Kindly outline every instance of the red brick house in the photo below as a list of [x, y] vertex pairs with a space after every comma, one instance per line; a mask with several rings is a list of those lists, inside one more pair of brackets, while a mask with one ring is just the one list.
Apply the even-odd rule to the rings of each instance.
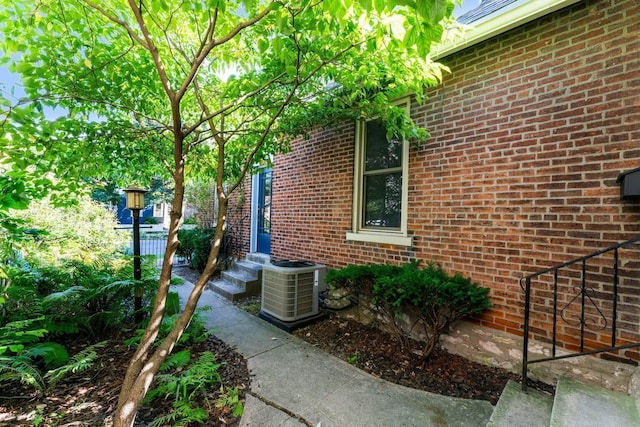
[[[640, 167], [640, 18], [637, 0], [505, 1], [485, 0], [478, 9], [463, 17], [479, 28], [465, 39], [443, 49], [437, 59], [451, 69], [440, 86], [428, 90], [428, 100], [421, 106], [410, 98], [399, 100], [418, 124], [428, 129], [432, 137], [418, 146], [407, 144], [392, 148], [391, 160], [369, 175], [364, 145], [377, 131], [372, 123], [344, 123], [339, 129], [319, 130], [310, 141], [293, 142], [290, 153], [276, 156], [266, 197], [270, 221], [263, 221], [271, 235], [270, 259], [306, 259], [337, 268], [350, 264], [403, 263], [413, 260], [435, 261], [448, 271], [461, 273], [489, 288], [494, 307], [476, 321], [484, 326], [522, 336], [523, 294], [518, 282], [523, 276], [640, 235], [640, 201], [620, 199], [619, 174]], [[640, 290], [627, 307], [628, 339], [638, 339]], [[257, 230], [244, 229], [246, 252], [256, 251]], [[245, 213], [256, 199], [247, 185]]]

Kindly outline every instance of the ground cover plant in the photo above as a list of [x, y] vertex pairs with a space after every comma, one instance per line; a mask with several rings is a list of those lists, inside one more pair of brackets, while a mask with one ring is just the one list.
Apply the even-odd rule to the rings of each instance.
[[[452, 323], [464, 317], [480, 313], [491, 306], [488, 295], [489, 289], [481, 287], [469, 279], [458, 274], [449, 275], [437, 264], [429, 264], [422, 268], [419, 262], [411, 262], [401, 266], [389, 265], [351, 265], [339, 270], [329, 270], [327, 274], [327, 282], [330, 292], [346, 288], [351, 294], [355, 302], [373, 310], [375, 315], [390, 329], [405, 349], [428, 357], [435, 349], [442, 333], [448, 330]], [[410, 339], [416, 334], [420, 337], [419, 341]]]
[[[123, 336], [115, 336], [106, 346], [95, 349], [96, 357], [86, 370], [68, 373], [45, 392], [37, 392], [31, 387], [18, 383], [0, 384], [0, 426], [14, 427], [51, 426], [97, 426], [110, 425], [128, 361], [134, 350], [123, 344]], [[191, 361], [197, 360], [205, 351], [214, 354], [220, 366], [216, 372], [220, 376], [221, 384], [208, 389], [205, 395], [194, 396], [190, 402], [190, 407], [199, 407], [208, 413], [204, 425], [237, 426], [241, 419], [232, 412], [239, 407], [233, 403], [233, 393], [237, 390], [237, 401], [243, 402], [250, 380], [245, 359], [231, 348], [215, 337], [211, 336], [204, 341], [190, 346]], [[174, 409], [175, 395], [165, 399], [161, 396], [142, 406], [137, 419], [137, 425], [148, 425], [154, 421], [170, 415]], [[89, 344], [80, 339], [75, 339], [63, 343], [71, 355], [86, 349]], [[165, 371], [161, 374], [173, 374], [175, 378], [180, 378], [185, 369], [178, 367], [173, 371]]]
[[[144, 323], [135, 329], [132, 299], [135, 281], [123, 279], [120, 274], [131, 275], [131, 269], [121, 265], [122, 272], [109, 269], [104, 265], [87, 265], [74, 261], [57, 266], [38, 269], [23, 261], [5, 268], [11, 281], [4, 287], [4, 302], [1, 306], [0, 327], [0, 425], [55, 425], [73, 422], [77, 425], [93, 425], [109, 422], [115, 410], [115, 402], [127, 361], [139, 343], [144, 330]], [[178, 342], [176, 352], [166, 360], [151, 392], [142, 407], [140, 421], [150, 425], [174, 425], [205, 424], [212, 418], [233, 425], [239, 420], [245, 391], [249, 382], [246, 361], [223, 343], [209, 335], [202, 322], [196, 315]], [[170, 293], [168, 314], [163, 320], [161, 334], [169, 333], [179, 315], [178, 294]], [[145, 301], [149, 302], [156, 278], [155, 260], [149, 260], [143, 269], [148, 277]]]

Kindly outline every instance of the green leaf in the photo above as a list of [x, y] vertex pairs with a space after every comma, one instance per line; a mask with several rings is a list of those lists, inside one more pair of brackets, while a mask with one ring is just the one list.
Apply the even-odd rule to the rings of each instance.
[[269, 42], [264, 38], [259, 38], [258, 41], [258, 48], [261, 53], [265, 53], [268, 50], [269, 46]]
[[54, 368], [60, 366], [69, 360], [69, 356], [65, 347], [60, 344], [53, 342], [45, 342], [29, 348], [27, 353], [30, 358], [42, 357], [45, 363], [48, 368]]
[[76, 296], [81, 293], [87, 291], [86, 287], [80, 286], [71, 286], [60, 292], [55, 292], [50, 294], [43, 299], [43, 304], [48, 305], [53, 303], [59, 300], [63, 300], [72, 297]]
[[[8, 348], [11, 352], [17, 353], [21, 352], [24, 348], [24, 345], [20, 344], [12, 344], [14, 345], [9, 345]], [[3, 350], [0, 354], [4, 353], [4, 351]]]
[[287, 66], [286, 68], [286, 72], [289, 77], [295, 77], [297, 73], [297, 68], [294, 66]]

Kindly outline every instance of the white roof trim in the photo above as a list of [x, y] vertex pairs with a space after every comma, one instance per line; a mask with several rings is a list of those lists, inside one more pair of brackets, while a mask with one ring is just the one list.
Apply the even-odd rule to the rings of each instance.
[[482, 18], [468, 25], [470, 29], [461, 36], [436, 47], [433, 51], [433, 59], [437, 60], [456, 52], [476, 44], [534, 20], [540, 17], [581, 1], [583, 0], [522, 0], [511, 5], [505, 10], [499, 10], [495, 13]]

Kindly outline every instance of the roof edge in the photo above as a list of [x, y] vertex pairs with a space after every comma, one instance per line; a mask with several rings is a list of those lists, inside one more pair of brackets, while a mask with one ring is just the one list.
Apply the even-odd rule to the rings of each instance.
[[463, 35], [434, 48], [432, 58], [437, 60], [486, 40], [532, 21], [538, 18], [583, 0], [532, 0], [520, 6], [512, 9], [500, 14], [489, 15], [486, 19], [480, 19], [476, 25], [468, 24], [469, 30]]

